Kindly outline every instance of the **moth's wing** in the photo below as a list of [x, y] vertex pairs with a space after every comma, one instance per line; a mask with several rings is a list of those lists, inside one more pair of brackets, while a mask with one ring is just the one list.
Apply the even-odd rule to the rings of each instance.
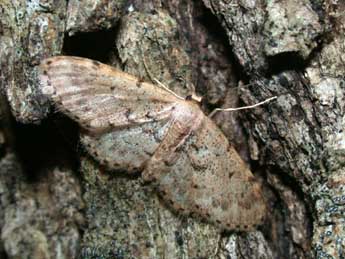
[[142, 82], [137, 78], [104, 64], [84, 58], [65, 56], [58, 56], [43, 60], [39, 67], [39, 76], [43, 94], [51, 98], [59, 109], [64, 113], [76, 121], [90, 132], [100, 132], [109, 130], [116, 127], [122, 127], [165, 119], [169, 117], [175, 103], [178, 99], [174, 96], [163, 89], [151, 84]]
[[248, 231], [263, 221], [265, 214], [266, 208], [259, 185], [255, 181], [253, 176], [235, 150], [229, 144], [225, 137], [212, 121], [205, 117], [201, 125], [189, 137], [181, 148], [175, 151], [180, 153], [177, 160], [171, 165], [164, 163], [160, 163], [156, 171], [160, 170], [160, 177], [156, 180], [157, 187], [163, 199], [177, 211], [187, 214], [192, 214], [198, 216], [207, 221], [213, 222], [220, 227], [227, 230]]
[[166, 134], [169, 127], [169, 121], [163, 120], [162, 121], [152, 122], [118, 129], [114, 131], [95, 136], [91, 136], [87, 134], [81, 134], [81, 141], [83, 145], [87, 150], [100, 164], [104, 165], [107, 169], [124, 171], [128, 173], [134, 173], [143, 170], [148, 160], [153, 156], [155, 151]]

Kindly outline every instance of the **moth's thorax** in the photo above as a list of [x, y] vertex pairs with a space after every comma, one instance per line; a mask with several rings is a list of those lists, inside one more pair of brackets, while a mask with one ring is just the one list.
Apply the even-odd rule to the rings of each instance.
[[176, 105], [172, 115], [175, 120], [180, 121], [186, 123], [192, 122], [201, 121], [204, 115], [199, 106], [197, 102], [190, 100], [192, 101], [188, 101], [178, 102]]

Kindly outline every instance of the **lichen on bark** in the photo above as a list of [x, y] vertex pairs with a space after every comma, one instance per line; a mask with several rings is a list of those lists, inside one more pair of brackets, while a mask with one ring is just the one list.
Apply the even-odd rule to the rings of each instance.
[[[344, 256], [342, 219], [343, 215], [339, 199], [342, 195], [341, 182], [343, 170], [340, 161], [341, 154], [343, 110], [342, 95], [344, 81], [342, 71], [344, 67], [342, 53], [343, 29], [341, 25], [343, 18], [339, 13], [344, 9], [342, 4], [324, 3], [323, 6], [317, 3], [286, 1], [268, 1], [266, 7], [268, 17], [265, 23], [259, 23], [264, 30], [263, 38], [255, 37], [254, 31], [250, 37], [257, 38], [246, 53], [250, 56], [246, 57], [236, 49], [240, 41], [232, 35], [242, 27], [241, 23], [233, 24], [234, 19], [227, 14], [246, 9], [245, 19], [254, 9], [248, 6], [252, 1], [232, 1], [239, 8], [224, 8], [224, 2], [208, 4], [221, 21], [228, 33], [230, 42], [235, 46], [235, 54], [241, 63], [249, 65], [248, 71], [255, 72], [249, 75], [252, 87], [246, 88], [241, 97], [245, 103], [255, 102], [269, 95], [278, 95], [277, 101], [266, 110], [257, 109], [247, 117], [246, 128], [249, 135], [254, 137], [261, 152], [259, 162], [271, 168], [269, 174], [275, 173], [285, 177], [287, 182], [295, 183], [293, 190], [301, 196], [311, 214], [303, 215], [313, 221], [313, 230], [312, 245], [314, 256], [318, 258], [340, 258]], [[262, 56], [263, 62], [259, 65], [251, 54], [256, 52], [260, 54], [264, 50], [271, 60]], [[303, 17], [291, 12], [295, 8], [304, 13]], [[292, 206], [291, 200], [284, 200], [288, 208]], [[264, 48], [259, 44], [262, 40], [266, 43]], [[278, 67], [269, 68], [270, 63]], [[260, 19], [254, 19], [256, 26]], [[256, 9], [255, 12], [262, 13]], [[319, 40], [323, 37], [324, 41]]]

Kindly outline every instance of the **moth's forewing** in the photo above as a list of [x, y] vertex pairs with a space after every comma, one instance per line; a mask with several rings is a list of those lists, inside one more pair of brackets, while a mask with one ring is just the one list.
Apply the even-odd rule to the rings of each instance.
[[177, 211], [181, 213], [197, 215], [203, 219], [214, 223], [223, 229], [243, 231], [251, 230], [263, 220], [266, 209], [259, 185], [255, 181], [253, 176], [235, 150], [229, 144], [226, 138], [213, 122], [203, 115], [203, 119], [199, 127], [195, 128], [180, 148], [175, 150], [177, 158], [172, 165], [163, 161], [155, 161], [155, 164], [146, 168], [147, 171], [151, 170], [155, 172], [145, 172], [143, 174], [156, 175], [156, 184], [162, 198]]
[[83, 58], [63, 56], [59, 56], [43, 60], [39, 67], [39, 75], [43, 93], [51, 98], [54, 102], [58, 109], [76, 121], [90, 132], [105, 132], [114, 128], [141, 124], [153, 121], [163, 120], [169, 117], [177, 99], [172, 95], [166, 91], [151, 84], [141, 82], [139, 79], [112, 67], [95, 61]]

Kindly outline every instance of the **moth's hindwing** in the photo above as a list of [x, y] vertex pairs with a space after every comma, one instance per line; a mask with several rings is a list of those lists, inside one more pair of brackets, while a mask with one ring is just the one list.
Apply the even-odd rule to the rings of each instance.
[[252, 229], [263, 221], [266, 211], [264, 200], [259, 186], [254, 179], [252, 174], [241, 159], [235, 150], [229, 144], [225, 137], [212, 121], [205, 117], [201, 125], [191, 134], [182, 147], [178, 151], [178, 158], [173, 165], [163, 163], [159, 163], [160, 167], [155, 166], [154, 170], [161, 171], [160, 177], [156, 179], [156, 183], [161, 196], [172, 208], [181, 213], [196, 215], [207, 221], [212, 222], [222, 228], [228, 230], [247, 231]]
[[91, 136], [87, 134], [82, 134], [81, 141], [84, 146], [91, 155], [100, 163], [106, 166], [107, 169], [125, 171], [128, 173], [134, 173], [143, 170], [147, 162], [153, 155], [162, 140], [168, 129], [169, 124], [168, 121], [156, 121], [158, 122], [153, 122], [115, 130], [98, 136]]

